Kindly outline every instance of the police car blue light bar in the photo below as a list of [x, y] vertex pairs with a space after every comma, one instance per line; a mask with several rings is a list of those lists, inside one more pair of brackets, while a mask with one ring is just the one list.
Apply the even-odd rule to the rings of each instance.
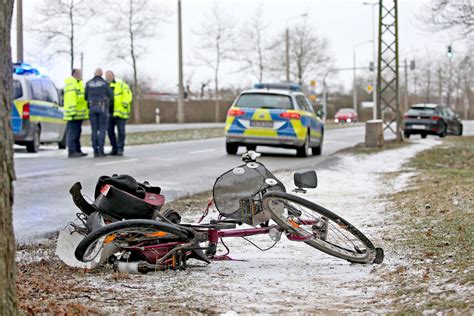
[[301, 87], [299, 84], [281, 83], [258, 83], [254, 85], [255, 90], [256, 89], [277, 89], [295, 91], [301, 91]]
[[17, 74], [29, 74], [40, 75], [40, 73], [38, 70], [38, 69], [33, 68], [30, 64], [22, 63], [14, 63], [13, 66], [13, 72]]

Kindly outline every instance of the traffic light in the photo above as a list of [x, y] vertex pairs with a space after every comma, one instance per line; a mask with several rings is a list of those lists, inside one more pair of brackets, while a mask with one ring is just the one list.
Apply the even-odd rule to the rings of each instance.
[[412, 60], [410, 62], [410, 70], [415, 70], [415, 62], [416, 61]]
[[372, 71], [374, 71], [374, 62], [370, 62], [369, 66], [369, 70]]
[[452, 58], [453, 56], [452, 47], [450, 44], [447, 48], [447, 54], [448, 58]]

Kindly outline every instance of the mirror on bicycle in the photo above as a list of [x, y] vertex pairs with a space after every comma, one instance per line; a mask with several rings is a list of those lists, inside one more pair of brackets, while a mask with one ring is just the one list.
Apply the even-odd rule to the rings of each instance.
[[317, 182], [318, 184], [316, 171], [312, 170], [308, 170], [310, 171], [299, 172], [295, 172], [294, 175], [294, 183], [297, 188], [317, 188]]

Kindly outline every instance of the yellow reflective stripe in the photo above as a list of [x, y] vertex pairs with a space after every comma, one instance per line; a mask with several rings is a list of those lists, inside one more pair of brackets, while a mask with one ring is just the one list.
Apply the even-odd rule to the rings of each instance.
[[30, 116], [30, 121], [37, 122], [41, 122], [56, 123], [60, 123], [64, 124], [64, 120], [60, 118], [55, 118], [40, 116]]

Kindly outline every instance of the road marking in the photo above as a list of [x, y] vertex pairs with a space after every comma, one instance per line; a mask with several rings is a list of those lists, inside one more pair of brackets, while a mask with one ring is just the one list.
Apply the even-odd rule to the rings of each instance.
[[195, 154], [208, 152], [212, 152], [216, 150], [217, 149], [207, 149], [203, 150], [200, 150], [188, 152], [191, 154]]
[[97, 166], [100, 166], [116, 164], [131, 162], [137, 161], [139, 159], [129, 159], [125, 160], [121, 160], [109, 162], [99, 163], [94, 164]]

